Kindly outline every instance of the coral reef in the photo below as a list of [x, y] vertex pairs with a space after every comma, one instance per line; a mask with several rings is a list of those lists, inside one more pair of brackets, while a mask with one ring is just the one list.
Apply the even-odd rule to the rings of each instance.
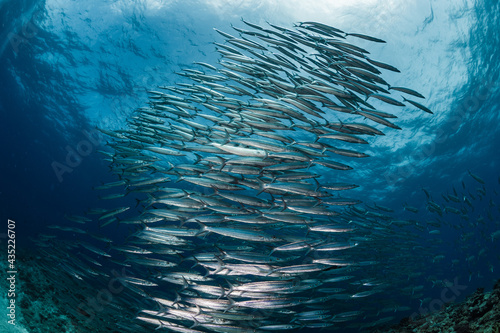
[[[25, 333], [44, 333], [48, 332], [69, 333], [74, 333], [79, 332], [73, 325], [69, 316], [60, 309], [64, 309], [61, 299], [69, 296], [57, 292], [53, 284], [54, 282], [47, 278], [36, 264], [37, 257], [26, 250], [18, 251], [16, 263], [18, 273], [16, 281], [16, 325], [10, 325], [4, 320], [0, 325], [0, 332]], [[0, 256], [0, 267], [3, 271], [7, 271], [6, 260], [5, 256]], [[1, 298], [0, 301], [3, 309], [7, 304], [7, 298]], [[5, 278], [0, 285], [2, 290], [7, 290]]]
[[423, 317], [412, 318], [405, 318], [397, 325], [390, 328], [379, 329], [373, 333], [392, 333], [390, 332], [408, 333], [500, 333], [500, 279], [495, 285], [492, 291], [485, 293], [483, 288], [478, 289], [463, 302], [449, 305], [440, 311]]

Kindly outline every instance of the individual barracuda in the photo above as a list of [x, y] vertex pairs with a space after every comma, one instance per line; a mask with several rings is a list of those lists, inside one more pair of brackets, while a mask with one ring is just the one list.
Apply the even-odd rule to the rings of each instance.
[[238, 202], [242, 204], [250, 205], [253, 206], [269, 208], [272, 204], [269, 201], [258, 198], [251, 196], [242, 195], [233, 193], [229, 194], [219, 193], [218, 195], [226, 199]]
[[314, 248], [314, 250], [319, 251], [335, 251], [349, 249], [358, 245], [358, 243], [354, 242], [345, 243], [339, 242], [332, 242], [334, 243], [329, 243], [320, 245]]
[[367, 58], [366, 59], [369, 63], [378, 67], [381, 68], [391, 71], [396, 72], [400, 72], [398, 69], [393, 66], [377, 61]]
[[282, 267], [274, 269], [273, 272], [278, 273], [293, 274], [291, 275], [306, 273], [317, 272], [322, 270], [326, 268], [327, 267], [323, 264], [318, 263], [314, 263], [312, 264], [308, 264], [289, 266]]
[[281, 171], [294, 170], [308, 168], [310, 167], [310, 163], [306, 162], [291, 162], [289, 163], [282, 163], [274, 165], [268, 166], [263, 167], [263, 170], [268, 171]]
[[353, 143], [368, 144], [366, 140], [359, 138], [353, 135], [343, 134], [335, 134], [331, 133], [333, 134], [323, 134], [319, 136], [319, 138], [323, 138], [332, 139]]
[[493, 232], [490, 236], [492, 242], [494, 242], [496, 239], [500, 238], [500, 230], [496, 230], [498, 231]]
[[192, 63], [197, 64], [208, 68], [215, 71], [218, 69], [216, 67], [210, 64], [202, 62], [194, 62]]
[[254, 230], [248, 229], [243, 229], [239, 230], [230, 228], [218, 227], [210, 227], [204, 226], [201, 232], [206, 232], [204, 231], [215, 233], [229, 237], [245, 240], [251, 241], [264, 242], [278, 242], [282, 240], [278, 237]]
[[282, 291], [292, 289], [295, 285], [295, 283], [290, 281], [263, 281], [261, 282], [254, 282], [246, 283], [236, 286], [231, 286], [229, 294], [233, 291], [261, 292]]
[[357, 293], [351, 296], [354, 298], [357, 298], [370, 296], [377, 293], [382, 292], [379, 290], [368, 290], [370, 291], [365, 291]]
[[99, 220], [102, 220], [108, 218], [126, 211], [131, 208], [129, 207], [122, 207], [111, 211], [111, 212], [106, 213], [99, 217]]
[[260, 149], [278, 152], [282, 151], [286, 151], [289, 149], [284, 146], [280, 144], [274, 142], [270, 140], [256, 139], [243, 138], [239, 139], [240, 138], [232, 140], [232, 141], [237, 143], [256, 148], [260, 148]]
[[109, 200], [114, 199], [121, 198], [127, 195], [127, 193], [118, 193], [114, 194], [106, 195], [99, 196], [100, 199], [105, 200]]
[[359, 187], [359, 185], [346, 183], [324, 183], [319, 185], [320, 188], [337, 191], [343, 190], [347, 190]]
[[384, 133], [377, 129], [371, 126], [365, 124], [353, 123], [349, 123], [347, 124], [341, 124], [341, 126], [345, 128], [354, 130], [358, 132], [360, 132], [360, 134], [379, 135], [384, 135]]
[[340, 214], [337, 212], [328, 210], [326, 207], [301, 207], [287, 206], [288, 209], [296, 212], [308, 214], [315, 215], [334, 216]]
[[272, 325], [267, 325], [259, 326], [258, 328], [259, 330], [270, 331], [290, 330], [301, 328], [301, 325], [297, 324], [276, 324]]
[[323, 242], [320, 240], [312, 240], [310, 241], [298, 241], [296, 242], [275, 247], [271, 253], [275, 251], [298, 251], [306, 249], [314, 249], [316, 245], [317, 245]]
[[338, 233], [351, 232], [355, 230], [355, 228], [354, 227], [344, 226], [340, 226], [336, 224], [334, 225], [327, 225], [309, 226], [309, 230], [312, 231], [320, 232], [333, 233]]
[[342, 318], [351, 317], [355, 317], [359, 316], [365, 312], [362, 311], [347, 311], [349, 312], [344, 312], [336, 314], [336, 317]]
[[402, 87], [389, 87], [390, 90], [394, 90], [402, 92], [408, 94], [412, 95], [419, 98], [425, 98], [424, 96], [417, 92], [411, 89]]
[[272, 298], [260, 300], [254, 300], [235, 302], [233, 305], [247, 308], [268, 309], [275, 309], [293, 307], [298, 305], [307, 298], [303, 297], [301, 298]]
[[296, 256], [291, 257], [287, 258], [280, 258], [266, 255], [262, 254], [255, 254], [251, 252], [233, 252], [227, 251], [229, 252], [224, 252], [224, 258], [233, 259], [240, 261], [258, 263], [277, 263], [289, 260], [293, 260], [297, 258]]
[[135, 187], [138, 187], [150, 185], [153, 185], [161, 183], [168, 182], [171, 180], [170, 177], [162, 177], [160, 178], [148, 178], [142, 179], [138, 181], [131, 182], [130, 181], [129, 186]]
[[133, 277], [126, 276], [124, 277], [119, 277], [118, 280], [119, 281], [123, 283], [129, 283], [137, 285], [150, 287], [157, 286], [157, 284], [149, 281]]
[[119, 251], [128, 253], [143, 254], [150, 254], [154, 252], [139, 247], [131, 246], [121, 246], [115, 245], [111, 247], [113, 248], [112, 249]]
[[159, 217], [163, 218], [164, 220], [173, 221], [183, 220], [188, 218], [189, 216], [190, 215], [179, 211], [176, 211], [172, 209], [158, 209], [154, 208], [156, 209], [151, 209], [147, 211], [144, 212], [147, 214], [152, 214]]
[[[405, 106], [404, 104], [388, 96], [383, 95], [379, 94], [372, 94], [368, 96], [368, 98], [372, 97], [380, 100], [386, 103], [398, 106]], [[406, 100], [405, 98], [404, 100]]]
[[386, 126], [389, 127], [400, 130], [401, 128], [398, 126], [377, 115], [367, 111], [361, 111], [359, 110], [355, 112], [369, 119]]
[[134, 235], [139, 238], [144, 239], [163, 244], [176, 245], [184, 245], [188, 244], [188, 241], [178, 237], [164, 233], [158, 233], [151, 231], [145, 230], [143, 230]]
[[243, 175], [258, 175], [262, 172], [260, 168], [251, 166], [237, 165], [225, 165], [222, 169], [221, 171], [225, 172], [238, 174]]
[[204, 282], [210, 282], [214, 281], [214, 279], [209, 277], [204, 276], [193, 273], [187, 272], [173, 272], [169, 273], [163, 274], [159, 276], [159, 279], [167, 281], [172, 283], [176, 283], [195, 282], [199, 283]]
[[313, 186], [309, 184], [295, 183], [271, 183], [269, 184], [262, 184], [262, 191], [270, 192], [268, 190], [278, 190], [286, 193], [290, 193], [315, 197], [319, 197], [330, 196], [331, 194], [325, 191], [317, 191]]
[[80, 242], [79, 244], [86, 249], [99, 255], [105, 257], [111, 257], [108, 253], [104, 251], [99, 248], [92, 245], [84, 242]]
[[170, 267], [174, 267], [178, 265], [175, 263], [162, 260], [153, 258], [148, 258], [142, 257], [140, 258], [129, 258], [125, 261], [145, 266], [159, 267], [163, 268]]
[[201, 208], [206, 206], [207, 205], [202, 202], [200, 202], [191, 198], [188, 198], [185, 197], [181, 198], [172, 198], [164, 199], [152, 200], [148, 205], [162, 204], [170, 206], [189, 208]]
[[329, 278], [324, 280], [324, 283], [332, 283], [344, 281], [349, 280], [354, 278], [354, 276], [339, 276], [341, 277], [337, 277]]
[[260, 276], [270, 276], [277, 277], [280, 275], [273, 274], [271, 265], [261, 264], [227, 264], [220, 262], [216, 263], [203, 263], [199, 264], [206, 268], [210, 268], [214, 270], [209, 272], [210, 275], [237, 276], [251, 275]]
[[403, 98], [404, 100], [404, 101], [408, 102], [418, 108], [430, 114], [434, 114], [433, 113], [430, 109], [423, 105], [415, 101], [406, 99], [407, 98]]
[[180, 176], [179, 181], [181, 180], [197, 185], [205, 187], [226, 190], [242, 190], [243, 188], [237, 185], [229, 184], [224, 182], [206, 178], [188, 177]]
[[84, 216], [72, 215], [65, 215], [64, 217], [68, 220], [72, 221], [77, 223], [84, 224], [88, 222], [93, 221], [91, 219]]
[[481, 184], [483, 184], [484, 186], [485, 182], [483, 179], [476, 175], [472, 173], [468, 170], [469, 175], [474, 179]]
[[263, 158], [267, 157], [267, 153], [265, 150], [261, 149], [253, 149], [236, 146], [225, 144], [220, 144], [213, 142], [212, 145], [226, 152], [236, 155], [240, 156], [253, 157], [258, 157]]
[[56, 229], [64, 231], [72, 232], [77, 233], [83, 234], [87, 233], [85, 231], [78, 228], [72, 227], [68, 227], [56, 225], [49, 225], [48, 228], [52, 229]]
[[109, 211], [107, 210], [109, 209], [101, 208], [90, 208], [86, 213], [86, 214], [93, 215], [101, 215]]
[[176, 150], [168, 149], [169, 148], [155, 147], [145, 147], [144, 149], [157, 153], [164, 155], [183, 156], [185, 156], [185, 154]]
[[145, 227], [144, 230], [147, 231], [155, 233], [166, 234], [173, 236], [193, 237], [197, 235], [200, 231], [196, 229], [190, 229], [178, 227], [172, 227], [162, 226], [154, 228], [150, 227]]
[[349, 166], [341, 163], [329, 161], [319, 161], [314, 163], [321, 165], [328, 168], [338, 170], [350, 170], [353, 168]]
[[381, 43], [386, 43], [385, 41], [378, 38], [362, 34], [354, 33], [346, 33], [346, 36], [351, 36], [363, 39], [374, 42]]
[[302, 224], [308, 221], [309, 221], [309, 219], [294, 213], [284, 212], [277, 212], [275, 211], [267, 212], [263, 211], [262, 217], [267, 219], [269, 220], [273, 220], [279, 222], [289, 223], [294, 224]]

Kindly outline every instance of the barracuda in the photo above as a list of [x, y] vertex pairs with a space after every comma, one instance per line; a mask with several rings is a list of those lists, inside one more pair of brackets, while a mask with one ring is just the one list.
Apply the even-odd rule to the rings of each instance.
[[[390, 86], [381, 75], [381, 69], [397, 71], [396, 67], [368, 58], [368, 42], [383, 43], [381, 39], [357, 33], [347, 33], [319, 22], [301, 22], [293, 29], [270, 24], [264, 26], [243, 21], [249, 30], [234, 27], [233, 34], [215, 30], [225, 41], [215, 44], [218, 63], [195, 62], [195, 68], [184, 68], [176, 72], [181, 82], [148, 90], [148, 104], [135, 110], [126, 121], [125, 128], [113, 131], [101, 130], [108, 138], [106, 151], [102, 151], [116, 181], [95, 186], [95, 190], [106, 191], [100, 198], [126, 202], [118, 207], [91, 209], [87, 214], [95, 214], [103, 231], [113, 233], [109, 238], [95, 238], [83, 227], [51, 226], [59, 233], [77, 234], [80, 240], [56, 241], [46, 235], [40, 238], [41, 256], [58, 263], [66, 273], [54, 279], [53, 285], [72, 285], [64, 279], [74, 279], [82, 289], [65, 306], [86, 317], [93, 314], [79, 307], [83, 300], [94, 300], [96, 286], [108, 286], [112, 292], [116, 279], [121, 289], [111, 302], [96, 316], [85, 323], [89, 330], [143, 333], [155, 328], [179, 332], [247, 332], [284, 331], [302, 328], [324, 328], [332, 326], [341, 331], [348, 325], [359, 328], [355, 321], [358, 312], [337, 313], [339, 304], [347, 310], [377, 307], [361, 302], [390, 285], [400, 289], [397, 276], [406, 284], [412, 265], [419, 267], [421, 257], [431, 252], [414, 241], [417, 233], [436, 236], [442, 220], [417, 221], [395, 218], [392, 208], [375, 204], [361, 206], [360, 200], [335, 196], [333, 191], [355, 190], [353, 167], [363, 171], [365, 152], [349, 149], [355, 145], [377, 142], [384, 126], [401, 129], [388, 120], [397, 118], [397, 107], [406, 106], [397, 99], [400, 93], [422, 98], [420, 94], [409, 88]], [[467, 215], [474, 205], [474, 196], [486, 196], [489, 192], [483, 187], [475, 191], [443, 195], [453, 203], [442, 205], [428, 194], [426, 206], [429, 214], [455, 213], [458, 220]], [[96, 218], [68, 214], [67, 220], [92, 228]], [[426, 112], [431, 110], [421, 104], [404, 98], [405, 103]], [[375, 109], [370, 103], [390, 107], [394, 114]], [[485, 233], [490, 241], [498, 240], [498, 230]], [[469, 174], [477, 183], [488, 185], [478, 176]], [[117, 222], [117, 231], [102, 227]], [[351, 44], [352, 39], [364, 42], [363, 47]], [[118, 215], [130, 209], [125, 220]], [[133, 209], [129, 201], [138, 203]]]

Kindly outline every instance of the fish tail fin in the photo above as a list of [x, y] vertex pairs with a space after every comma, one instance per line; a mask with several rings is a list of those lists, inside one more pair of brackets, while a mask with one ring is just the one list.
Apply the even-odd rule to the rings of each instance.
[[313, 178], [314, 182], [315, 180], [316, 186], [315, 192], [317, 192], [320, 188], [321, 186], [316, 178]]
[[204, 233], [209, 232], [205, 229], [207, 228], [205, 224], [204, 224], [200, 221], [197, 219], [195, 219], [196, 223], [197, 223], [201, 226], [201, 230], [194, 236], [198, 236]]
[[181, 291], [183, 290], [187, 290], [185, 289], [189, 288], [189, 284], [185, 277], [183, 275], [182, 277], [183, 283]]
[[[148, 203], [146, 207], [148, 207], [154, 204], [154, 199], [155, 199], [153, 195], [151, 193], [147, 193], [147, 200], [144, 200]], [[142, 201], [136, 198], [136, 201], [140, 202]], [[136, 206], [137, 207], [138, 203]]]
[[[193, 323], [189, 328], [191, 329], [198, 326], [200, 324], [198, 320], [197, 321], [196, 316], [194, 316], [192, 317]], [[199, 308], [197, 304], [196, 306]]]
[[223, 261], [218, 257], [220, 256], [215, 255], [216, 261], [217, 259], [217, 264], [216, 269], [210, 274], [216, 274], [224, 269], [225, 265]]
[[177, 290], [174, 290], [174, 292], [176, 296], [176, 298], [172, 304], [172, 306], [174, 306], [178, 304], [182, 299], [182, 297], [178, 294]]
[[309, 170], [309, 169], [314, 163], [312, 159], [310, 159], [307, 167], [307, 170]]
[[261, 181], [261, 180], [257, 178], [256, 180], [258, 181], [259, 185], [259, 192], [255, 195], [258, 195], [264, 191], [265, 189], [265, 183]]
[[236, 303], [235, 302], [231, 297], [227, 296], [225, 297], [229, 300], [230, 304], [228, 306], [224, 311], [225, 314], [228, 310], [229, 310], [234, 307]]
[[194, 154], [196, 158], [196, 162], [195, 160], [194, 164], [198, 164], [202, 159], [202, 156], [200, 154], [194, 153]]
[[141, 200], [140, 200], [136, 198], [135, 197], [136, 203], [135, 208], [137, 208], [141, 202]]
[[180, 259], [180, 260], [179, 264], [183, 263], [186, 259], [181, 253], [176, 253], [177, 255]]
[[183, 180], [184, 180], [184, 176], [183, 176], [179, 173], [175, 171], [174, 171], [177, 175], [178, 178], [173, 182], [176, 183], [177, 183]]
[[216, 243], [214, 246], [220, 253], [222, 255], [226, 256], [226, 252], [220, 248]]
[[224, 296], [225, 297], [227, 298], [234, 290], [234, 286], [228, 281], [226, 281], [229, 286], [229, 289]]
[[288, 207], [287, 208], [287, 204], [283, 197], [280, 199], [282, 199], [283, 205], [283, 209], [280, 211], [285, 211]]
[[200, 266], [200, 261], [197, 259], [195, 255], [193, 255], [193, 258], [195, 262], [191, 268], [191, 269], [197, 267], [199, 264]]

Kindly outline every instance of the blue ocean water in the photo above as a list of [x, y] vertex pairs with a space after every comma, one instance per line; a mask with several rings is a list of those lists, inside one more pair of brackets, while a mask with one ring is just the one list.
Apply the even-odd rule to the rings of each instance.
[[[378, 204], [393, 209], [401, 219], [436, 220], [442, 226], [440, 235], [432, 234], [426, 224], [427, 236], [385, 261], [408, 260], [414, 250], [414, 259], [429, 258], [431, 263], [408, 288], [425, 287], [425, 296], [413, 299], [414, 291], [402, 290], [403, 280], [392, 293], [410, 310], [404, 316], [419, 313], [423, 298], [440, 299], [444, 281], [458, 281], [467, 287], [457, 300], [481, 286], [490, 287], [499, 276], [500, 265], [499, 248], [500, 239], [489, 236], [499, 229], [500, 148], [499, 24], [500, 4], [496, 1], [393, 1], [389, 7], [384, 1], [367, 0], [343, 1], [171, 1], [8, 1], [0, 1], [0, 87], [0, 130], [3, 146], [0, 167], [0, 196], [2, 225], [9, 219], [17, 221], [17, 248], [34, 248], [32, 239], [52, 225], [66, 225], [65, 214], [82, 215], [88, 208], [105, 206], [92, 186], [115, 180], [98, 150], [105, 149], [105, 138], [94, 128], [117, 129], [124, 127], [133, 110], [146, 104], [148, 90], [182, 81], [175, 73], [197, 61], [215, 64], [219, 57], [212, 42], [222, 40], [212, 27], [227, 31], [241, 23], [240, 18], [263, 25], [269, 22], [289, 27], [300, 21], [318, 21], [348, 31], [367, 34], [386, 40], [388, 44], [376, 45], [361, 40], [357, 44], [370, 50], [373, 58], [396, 66], [402, 73], [383, 73], [383, 77], [394, 85], [410, 87], [426, 96], [425, 105], [435, 112], [432, 116], [409, 108], [395, 121], [403, 130], [384, 130], [385, 136], [372, 138], [366, 152], [372, 156], [352, 164], [355, 170], [337, 179], [362, 185], [347, 194], [369, 205]], [[455, 214], [438, 215], [429, 210], [429, 200], [422, 188], [428, 192], [433, 201], [450, 206], [441, 196], [460, 192], [461, 206], [468, 207], [467, 220]], [[120, 239], [126, 237], [131, 229], [119, 228], [109, 234]], [[477, 195], [482, 186], [468, 171], [484, 179], [486, 195]], [[403, 209], [405, 203], [420, 210], [414, 214]], [[389, 315], [377, 313], [365, 320], [374, 321]], [[463, 195], [475, 197], [470, 207], [464, 203]], [[126, 197], [122, 206], [135, 205], [134, 199]], [[88, 231], [99, 232], [98, 225], [89, 225]], [[396, 312], [394, 320], [402, 316]]]

